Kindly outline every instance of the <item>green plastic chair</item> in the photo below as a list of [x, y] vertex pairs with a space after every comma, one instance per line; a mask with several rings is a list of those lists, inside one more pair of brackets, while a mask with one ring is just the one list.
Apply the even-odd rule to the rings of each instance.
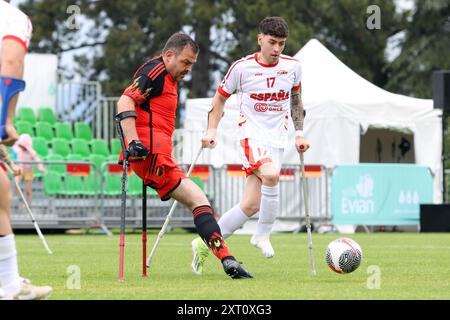
[[67, 161], [74, 161], [74, 162], [78, 161], [82, 161], [84, 160], [83, 156], [79, 155], [81, 154], [69, 153], [67, 157]]
[[75, 138], [82, 139], [83, 139], [87, 141], [91, 141], [93, 138], [92, 130], [88, 124], [80, 122], [76, 122], [74, 126], [75, 130]]
[[39, 117], [39, 121], [42, 122], [46, 122], [52, 125], [52, 126], [57, 122], [57, 118], [55, 114], [53, 109], [49, 107], [43, 107], [38, 110]]
[[28, 134], [32, 137], [35, 136], [33, 126], [31, 123], [24, 121], [17, 121], [17, 122], [15, 125], [16, 130], [19, 135], [24, 134]]
[[72, 150], [73, 153], [81, 155], [84, 159], [88, 159], [88, 158], [91, 153], [88, 143], [86, 140], [77, 138], [75, 138], [71, 140]]
[[53, 138], [52, 141], [52, 151], [54, 154], [58, 154], [62, 156], [63, 156], [64, 159], [67, 159], [67, 157], [70, 153], [70, 149], [68, 141], [64, 139], [60, 138]]
[[101, 193], [101, 176], [91, 171], [91, 175], [84, 177], [84, 190], [82, 191], [82, 195], [93, 196], [97, 195]]
[[[94, 163], [95, 167], [91, 169], [93, 170], [97, 170], [97, 172], [100, 172], [102, 169], [102, 164], [106, 161], [106, 157], [101, 155], [102, 154], [91, 154], [88, 159], [90, 163], [91, 162]], [[103, 168], [103, 171], [107, 170], [109, 168], [105, 165]]]
[[119, 159], [119, 155], [118, 155], [113, 154], [107, 157], [107, 161], [113, 161], [111, 162], [117, 163]]
[[[48, 171], [56, 172], [62, 174], [64, 174], [66, 171], [66, 164], [48, 164]], [[64, 157], [58, 154], [49, 154], [47, 158], [48, 161], [64, 161]]]
[[64, 183], [65, 187], [62, 192], [65, 195], [72, 196], [79, 195], [83, 192], [84, 188], [84, 185], [83, 180], [81, 176], [76, 176], [67, 174], [63, 176], [64, 180]]
[[33, 109], [28, 107], [22, 107], [18, 109], [18, 120], [28, 122], [32, 124], [33, 125], [35, 125], [37, 121], [37, 119]]
[[121, 181], [122, 175], [120, 174], [110, 174], [106, 173], [103, 177], [104, 177], [104, 186], [103, 193], [104, 195], [113, 196], [117, 196], [121, 194], [122, 183]]
[[105, 140], [99, 139], [92, 139], [90, 143], [92, 152], [94, 154], [98, 154], [107, 157], [111, 154], [108, 148], [108, 146]]
[[61, 138], [70, 141], [73, 139], [73, 134], [71, 126], [69, 123], [61, 122], [57, 122], [54, 126], [57, 138]]
[[49, 153], [48, 143], [47, 143], [46, 139], [45, 139], [41, 137], [33, 137], [32, 140], [33, 144], [33, 148], [36, 152], [40, 158], [41, 160], [45, 160], [48, 157]]
[[62, 184], [61, 174], [57, 172], [51, 171], [49, 171], [44, 174], [43, 180], [44, 182], [44, 193], [49, 196], [55, 196], [59, 194], [61, 189], [61, 182]]
[[46, 139], [49, 143], [54, 137], [53, 129], [52, 127], [49, 123], [43, 122], [37, 122], [35, 125], [36, 132], [36, 136], [38, 137], [42, 137]]
[[115, 138], [110, 140], [111, 154], [112, 155], [119, 155], [122, 148], [121, 144], [119, 139], [118, 139]]
[[134, 173], [133, 173], [129, 176], [128, 177], [128, 182], [127, 189], [128, 187], [127, 194], [129, 194], [131, 196], [142, 196], [142, 192], [143, 184], [141, 179]]

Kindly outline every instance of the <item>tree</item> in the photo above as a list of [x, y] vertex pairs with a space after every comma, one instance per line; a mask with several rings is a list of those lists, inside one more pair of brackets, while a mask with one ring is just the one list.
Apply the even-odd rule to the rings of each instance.
[[[80, 0], [76, 1], [34, 1], [28, 0], [20, 7], [32, 17], [34, 28], [31, 50], [35, 52], [48, 52], [58, 54], [81, 48], [91, 48], [89, 57], [84, 54], [75, 55], [75, 59], [78, 63], [78, 72], [90, 80], [101, 80], [105, 94], [115, 96], [120, 95], [136, 69], [149, 58], [159, 53], [168, 37], [175, 32], [181, 30], [186, 21], [186, 5], [184, 0], [156, 0], [151, 2], [142, 0], [138, 1], [121, 1], [117, 0], [103, 1]], [[67, 27], [67, 21], [70, 16], [67, 12], [67, 8], [72, 5], [78, 6], [80, 15], [80, 29], [72, 29]], [[91, 27], [86, 31], [86, 25]]]
[[[315, 33], [316, 37], [343, 62], [364, 78], [383, 88], [389, 79], [386, 70], [387, 60], [385, 52], [389, 38], [404, 29], [404, 25], [405, 15], [396, 13], [394, 1], [370, 0], [337, 0], [339, 1], [317, 3], [317, 8], [324, 13], [319, 16], [320, 24], [316, 26]], [[379, 7], [380, 17], [380, 29], [367, 29], [367, 21], [370, 17], [370, 13], [367, 13], [369, 6], [375, 6]]]
[[[148, 58], [159, 53], [166, 39], [174, 32], [184, 30], [194, 37], [201, 49], [198, 62], [193, 69], [191, 80], [185, 84], [189, 91], [189, 97], [203, 97], [213, 94], [216, 84], [212, 75], [223, 75], [234, 60], [258, 50], [257, 42], [258, 24], [264, 17], [276, 14], [284, 17], [289, 24], [290, 32], [285, 53], [293, 56], [310, 38], [316, 37], [340, 59], [363, 77], [379, 86], [396, 92], [417, 96], [430, 97], [430, 83], [431, 71], [449, 67], [449, 5], [447, 0], [417, 1], [415, 12], [397, 13], [394, 0], [338, 0], [334, 1], [306, 0], [302, 1], [288, 0], [271, 1], [263, 0], [142, 0], [131, 1], [105, 0], [94, 1], [89, 0], [35, 1], [27, 0], [20, 6], [33, 18], [34, 30], [31, 46], [31, 51], [61, 54], [79, 48], [91, 48], [89, 55], [77, 54], [78, 73], [89, 79], [102, 81], [105, 95], [119, 95], [128, 82], [134, 70]], [[401, 54], [390, 64], [385, 54], [388, 41], [391, 36], [405, 34]], [[366, 9], [371, 5], [378, 5], [381, 15], [381, 29], [369, 30], [365, 25], [370, 15]], [[66, 11], [71, 4], [80, 7], [81, 30], [67, 28], [67, 22], [71, 14]]]
[[401, 54], [387, 67], [389, 79], [386, 89], [409, 95], [424, 98], [432, 98], [431, 82], [432, 72], [436, 70], [450, 69], [450, 3], [446, 0], [422, 1], [417, 0], [415, 4], [415, 11], [411, 15], [405, 30], [404, 40], [401, 44]]

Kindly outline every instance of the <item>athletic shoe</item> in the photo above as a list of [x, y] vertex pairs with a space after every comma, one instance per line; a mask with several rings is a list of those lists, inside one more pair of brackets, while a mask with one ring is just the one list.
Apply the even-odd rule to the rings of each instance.
[[48, 298], [52, 292], [52, 288], [48, 286], [35, 286], [31, 284], [30, 280], [23, 278], [23, 279], [20, 285], [20, 291], [17, 293], [11, 296], [12, 301], [13, 300], [43, 300]]
[[208, 256], [210, 251], [209, 249], [204, 243], [200, 237], [196, 237], [191, 243], [193, 253], [193, 257], [192, 264], [191, 264], [193, 272], [198, 275], [202, 275], [203, 271], [203, 267], [206, 260]]
[[264, 257], [269, 258], [271, 258], [275, 255], [274, 250], [271, 244], [268, 236], [261, 236], [253, 235], [250, 241], [251, 244], [258, 248], [260, 248], [262, 253]]
[[232, 257], [226, 257], [222, 262], [224, 270], [232, 279], [238, 279], [253, 278], [253, 276], [243, 268], [241, 264]]

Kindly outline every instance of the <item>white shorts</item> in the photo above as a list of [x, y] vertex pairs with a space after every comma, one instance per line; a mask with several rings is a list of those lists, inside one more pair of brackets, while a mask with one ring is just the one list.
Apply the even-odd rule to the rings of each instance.
[[272, 162], [280, 171], [282, 163], [284, 154], [284, 149], [268, 146], [262, 142], [249, 138], [247, 138], [240, 141], [241, 145], [240, 152], [240, 156], [244, 169], [246, 172], [247, 176], [251, 174], [256, 170], [262, 165], [268, 162]]

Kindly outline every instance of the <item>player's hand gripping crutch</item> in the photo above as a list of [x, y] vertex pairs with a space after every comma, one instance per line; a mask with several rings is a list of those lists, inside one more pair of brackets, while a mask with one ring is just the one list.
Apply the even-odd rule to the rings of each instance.
[[[306, 222], [307, 234], [309, 251], [311, 270], [312, 275], [316, 275], [315, 265], [314, 261], [313, 250], [312, 236], [311, 227], [311, 221], [309, 209], [308, 196], [308, 191], [306, 177], [305, 173], [304, 158], [304, 151], [300, 151], [299, 153], [301, 166], [302, 178], [303, 191]], [[301, 150], [305, 148], [302, 144], [300, 147]]]
[[[19, 193], [24, 203], [28, 213], [35, 228], [39, 237], [43, 244], [45, 249], [48, 253], [49, 254], [53, 254], [52, 250], [49, 247], [46, 241], [44, 236], [41, 231], [37, 222], [24, 196], [19, 184], [18, 183], [14, 177], [13, 177], [17, 190]], [[14, 173], [12, 169], [9, 165], [10, 164], [5, 163], [6, 166], [9, 172], [14, 175]]]
[[[161, 239], [165, 233], [167, 228], [169, 224], [174, 211], [178, 203], [179, 202], [175, 200], [173, 203], [171, 208], [161, 229], [156, 240], [152, 249], [147, 259], [147, 268], [149, 268], [158, 245]], [[194, 160], [191, 164], [186, 176], [189, 177], [202, 152], [203, 148], [202, 146], [201, 146], [197, 153], [197, 154]]]

